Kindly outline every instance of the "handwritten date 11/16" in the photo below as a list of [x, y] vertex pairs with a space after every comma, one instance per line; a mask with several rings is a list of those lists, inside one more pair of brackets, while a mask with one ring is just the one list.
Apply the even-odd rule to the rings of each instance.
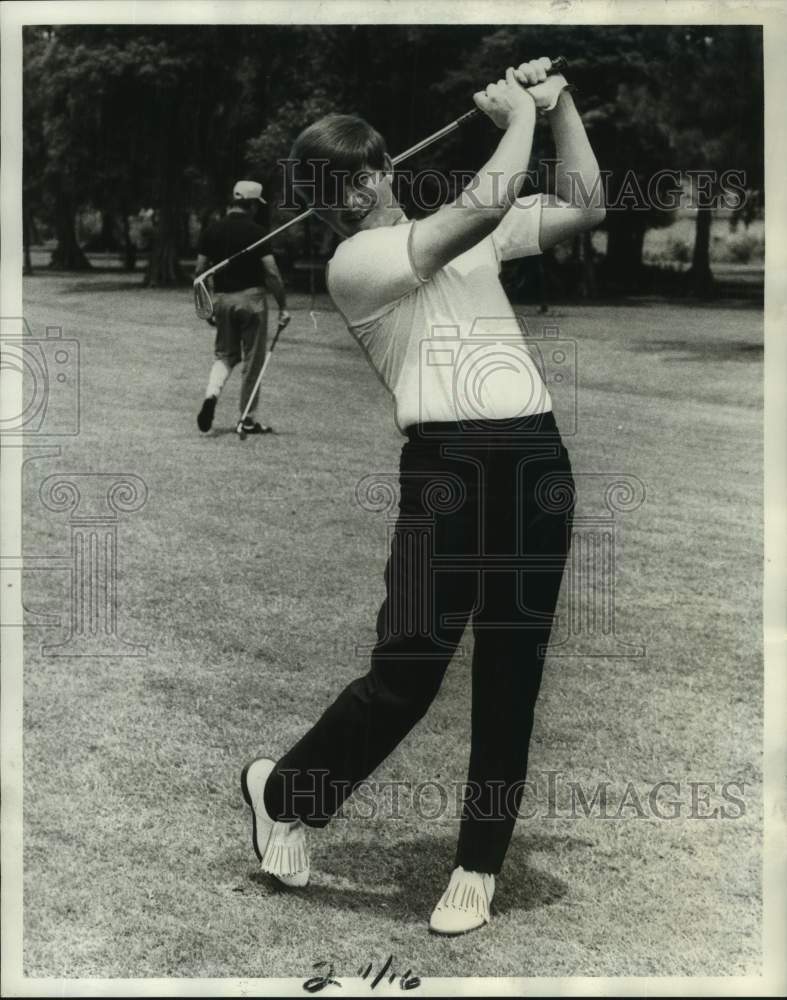
[[[394, 971], [390, 971], [393, 963], [393, 955], [390, 955], [380, 970], [374, 975], [373, 962], [359, 969], [357, 974], [363, 980], [368, 981], [369, 989], [373, 990], [386, 977], [390, 985], [398, 977], [400, 990], [410, 990], [418, 988], [421, 982], [419, 977], [412, 975], [411, 969], [400, 975]], [[323, 970], [316, 975], [306, 980], [303, 984], [303, 990], [314, 994], [332, 985], [341, 988], [342, 984], [338, 979], [334, 978], [335, 974], [334, 964], [326, 961], [318, 961], [312, 966], [316, 970]]]

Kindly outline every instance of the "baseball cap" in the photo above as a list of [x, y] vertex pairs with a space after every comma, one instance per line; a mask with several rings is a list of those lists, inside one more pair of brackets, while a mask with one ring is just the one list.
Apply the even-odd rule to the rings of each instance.
[[234, 200], [257, 200], [264, 204], [268, 204], [262, 196], [262, 186], [260, 183], [248, 180], [240, 180], [235, 183], [233, 190], [233, 196]]

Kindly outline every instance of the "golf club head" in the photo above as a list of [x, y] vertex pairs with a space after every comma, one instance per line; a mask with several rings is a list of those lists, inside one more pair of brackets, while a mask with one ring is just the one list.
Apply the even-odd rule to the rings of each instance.
[[239, 423], [236, 427], [236, 433], [241, 441], [246, 441], [247, 433], [243, 427], [242, 423]]

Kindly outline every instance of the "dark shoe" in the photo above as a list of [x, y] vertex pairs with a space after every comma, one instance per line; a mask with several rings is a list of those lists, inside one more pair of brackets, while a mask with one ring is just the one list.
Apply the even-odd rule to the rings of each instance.
[[208, 396], [205, 399], [197, 418], [198, 427], [201, 432], [206, 433], [211, 429], [214, 417], [217, 400], [217, 396]]
[[264, 434], [275, 433], [272, 427], [268, 425], [263, 425], [248, 418], [242, 422], [241, 427], [245, 435], [254, 434]]

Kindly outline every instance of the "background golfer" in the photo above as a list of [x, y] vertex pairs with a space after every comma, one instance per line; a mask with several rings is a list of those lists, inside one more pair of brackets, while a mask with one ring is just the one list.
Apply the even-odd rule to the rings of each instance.
[[[216, 338], [214, 351], [215, 357], [210, 373], [204, 401], [197, 418], [198, 427], [204, 434], [211, 429], [218, 398], [233, 368], [242, 360], [242, 382], [240, 398], [240, 413], [248, 412], [242, 423], [245, 434], [269, 433], [272, 428], [255, 421], [258, 390], [249, 404], [267, 349], [267, 307], [266, 288], [274, 295], [279, 309], [278, 326], [283, 327], [289, 321], [284, 286], [273, 255], [252, 252], [233, 261], [214, 276]], [[199, 241], [195, 277], [213, 264], [239, 252], [265, 235], [265, 231], [255, 220], [260, 204], [265, 204], [260, 183], [241, 179], [234, 185], [231, 203], [225, 216], [212, 224], [204, 231]]]

